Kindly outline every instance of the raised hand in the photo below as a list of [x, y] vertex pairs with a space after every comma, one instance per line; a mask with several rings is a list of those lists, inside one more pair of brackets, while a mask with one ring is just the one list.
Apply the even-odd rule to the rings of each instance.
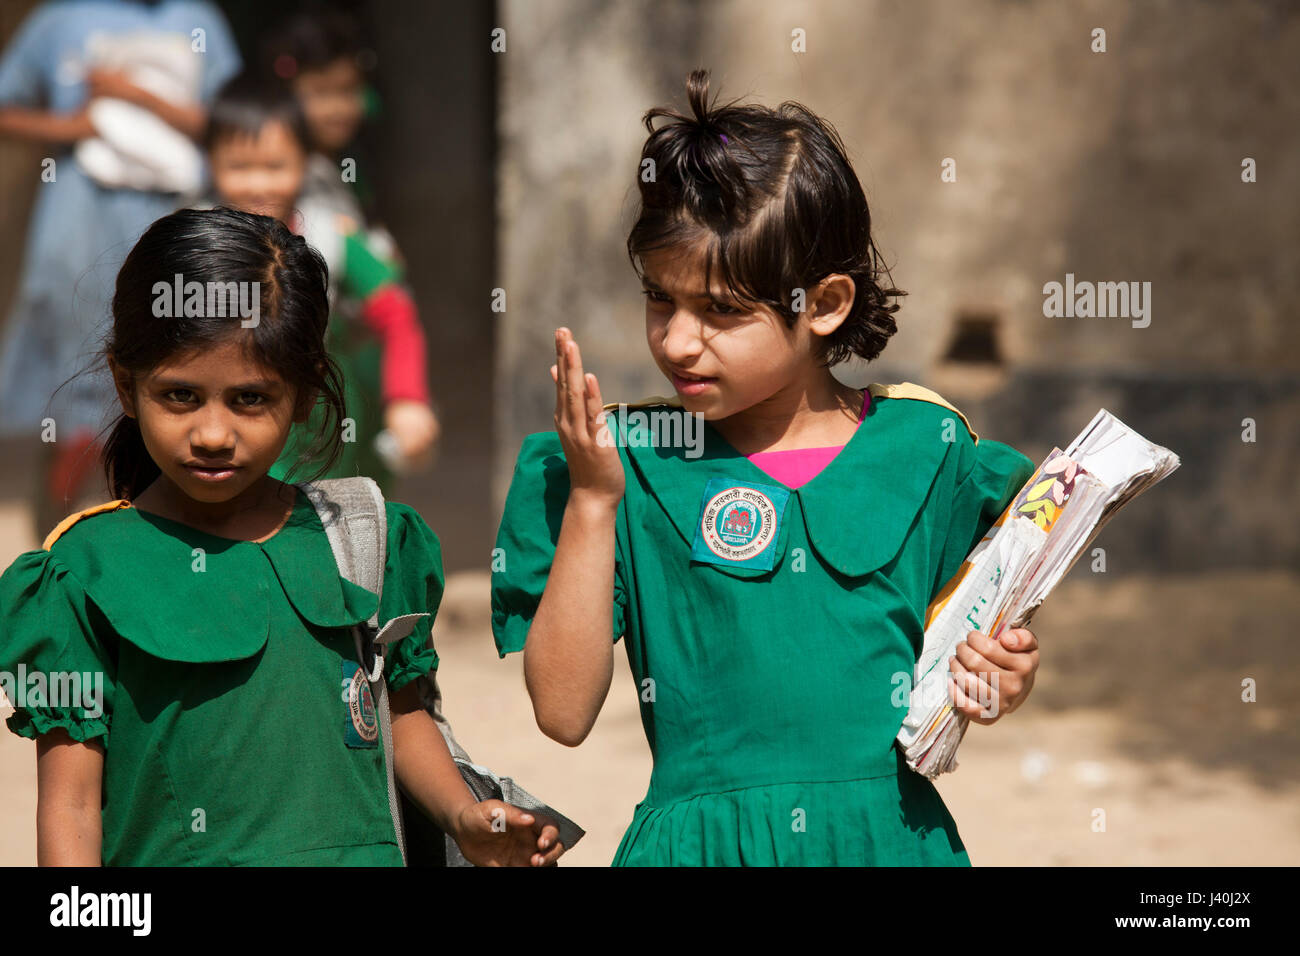
[[568, 328], [558, 328], [555, 334], [557, 361], [550, 369], [556, 388], [555, 427], [565, 453], [570, 475], [571, 495], [614, 504], [621, 500], [625, 489], [624, 471], [617, 449], [604, 419], [603, 404], [596, 375], [583, 372], [579, 348]]

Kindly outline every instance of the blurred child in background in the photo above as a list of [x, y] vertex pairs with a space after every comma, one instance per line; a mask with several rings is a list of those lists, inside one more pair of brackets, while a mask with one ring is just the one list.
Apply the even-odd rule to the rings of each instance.
[[[87, 492], [95, 497], [96, 431], [114, 396], [108, 379], [77, 375], [107, 316], [114, 276], [128, 249], [147, 226], [176, 207], [179, 192], [201, 162], [192, 142], [203, 133], [205, 105], [242, 64], [221, 11], [208, 2], [133, 2], [129, 0], [82, 0], [41, 5], [24, 20], [0, 59], [0, 136], [47, 144], [47, 155], [35, 161], [30, 174], [40, 179], [26, 242], [19, 288], [0, 348], [0, 435], [41, 435], [43, 443], [33, 503], [38, 534], [42, 536]], [[158, 148], [171, 133], [170, 150]]]
[[[280, 219], [321, 252], [329, 267], [332, 306], [329, 339], [330, 352], [343, 368], [349, 421], [344, 421], [344, 454], [328, 476], [370, 475], [388, 492], [395, 467], [401, 471], [427, 465], [440, 427], [429, 402], [423, 334], [414, 303], [402, 283], [402, 267], [374, 243], [360, 221], [340, 209], [332, 197], [306, 187], [309, 135], [300, 105], [287, 88], [245, 74], [222, 90], [213, 106], [205, 141], [212, 173], [214, 198], [220, 203]], [[271, 474], [280, 479], [307, 448], [295, 434]], [[357, 302], [355, 315], [338, 310], [338, 301], [348, 299]], [[394, 447], [383, 453], [384, 440]]]
[[[305, 190], [328, 197], [355, 218], [374, 220], [373, 191], [368, 186], [369, 163], [360, 159], [361, 144], [356, 140], [364, 119], [376, 109], [373, 91], [366, 83], [363, 65], [373, 59], [373, 53], [365, 48], [357, 22], [342, 12], [332, 12], [320, 16], [294, 15], [269, 35], [263, 49], [264, 66], [269, 74], [290, 84], [304, 112], [310, 144]], [[345, 179], [343, 165], [351, 160]]]

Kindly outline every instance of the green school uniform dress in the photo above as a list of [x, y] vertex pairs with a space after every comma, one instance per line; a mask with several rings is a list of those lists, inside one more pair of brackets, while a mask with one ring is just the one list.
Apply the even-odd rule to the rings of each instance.
[[[894, 741], [906, 712], [914, 665], [922, 650], [925, 608], [1032, 473], [1031, 461], [1008, 445], [979, 439], [959, 412], [926, 388], [871, 385], [873, 402], [852, 439], [816, 477], [797, 489], [786, 488], [735, 450], [706, 422], [697, 447], [690, 447], [677, 401], [653, 400], [630, 411], [607, 406], [625, 469], [627, 488], [616, 517], [612, 637], [623, 636], [654, 766], [649, 785], [617, 850], [613, 865], [970, 865], [956, 826], [931, 782], [908, 769]], [[492, 575], [493, 631], [500, 656], [522, 649], [549, 573], [569, 489], [567, 465], [554, 432], [528, 435], [518, 457], [498, 536], [502, 568]]]
[[[28, 674], [25, 689], [5, 688], [18, 710], [7, 720], [11, 731], [30, 738], [61, 727], [76, 741], [100, 740], [104, 747], [102, 860], [109, 865], [402, 865], [388, 804], [386, 772], [373, 701], [357, 665], [350, 628], [376, 611], [376, 595], [341, 578], [324, 531], [310, 500], [299, 489], [289, 521], [262, 544], [217, 537], [116, 501], [71, 516], [52, 533], [44, 549], [22, 554], [0, 578], [0, 669]], [[424, 521], [407, 505], [387, 503], [387, 557], [379, 620], [420, 613], [413, 632], [389, 647], [385, 670], [392, 692], [438, 666], [429, 631], [444, 589], [439, 543]], [[33, 696], [31, 673], [102, 675], [103, 701]]]

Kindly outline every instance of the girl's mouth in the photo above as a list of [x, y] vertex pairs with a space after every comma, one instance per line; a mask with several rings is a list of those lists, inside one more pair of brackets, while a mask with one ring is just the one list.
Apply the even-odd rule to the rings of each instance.
[[718, 379], [710, 377], [687, 377], [672, 371], [671, 376], [672, 383], [679, 394], [690, 396], [699, 395], [715, 384]]
[[223, 481], [233, 477], [239, 466], [206, 467], [187, 465], [185, 467], [194, 475], [202, 480], [209, 481]]

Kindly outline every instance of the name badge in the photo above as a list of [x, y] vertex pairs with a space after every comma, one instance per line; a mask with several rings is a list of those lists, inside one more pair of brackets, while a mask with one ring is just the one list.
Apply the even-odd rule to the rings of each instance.
[[742, 483], [727, 477], [713, 477], [706, 484], [691, 556], [692, 560], [727, 567], [745, 567], [768, 571], [774, 566], [781, 523], [790, 494], [788, 489], [764, 484]]
[[379, 732], [377, 713], [369, 682], [357, 663], [344, 658], [342, 662], [343, 694], [347, 712], [344, 722], [345, 745], [350, 748], [376, 748]]

